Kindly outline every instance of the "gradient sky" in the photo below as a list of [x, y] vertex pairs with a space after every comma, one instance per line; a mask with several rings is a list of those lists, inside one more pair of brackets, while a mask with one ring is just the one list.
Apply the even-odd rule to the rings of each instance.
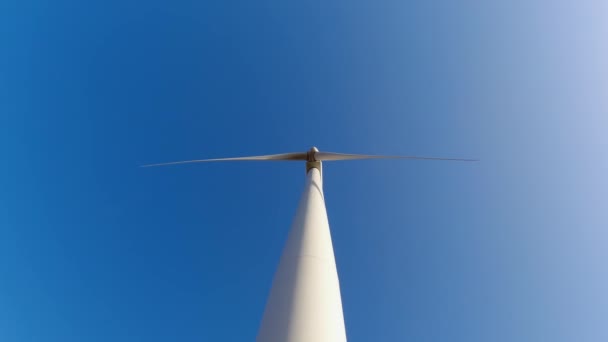
[[608, 3], [604, 1], [345, 1], [6, 1], [0, 7], [0, 342], [49, 341], [254, 341], [271, 283], [304, 182], [304, 166], [298, 163], [234, 163], [142, 169], [139, 164], [188, 159], [303, 151], [314, 145], [327, 151], [479, 158], [481, 163], [460, 163], [386, 160], [325, 164], [324, 189], [340, 277], [348, 341], [599, 342], [608, 341], [608, 157]]

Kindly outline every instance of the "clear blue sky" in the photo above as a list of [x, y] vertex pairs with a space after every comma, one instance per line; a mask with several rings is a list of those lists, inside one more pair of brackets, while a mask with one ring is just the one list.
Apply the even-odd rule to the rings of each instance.
[[275, 268], [304, 182], [304, 165], [287, 163], [218, 164], [142, 169], [139, 164], [187, 159], [303, 151], [314, 145], [328, 151], [481, 158], [477, 164], [403, 161], [359, 161], [325, 165], [325, 192], [339, 272], [349, 341], [595, 342], [608, 341], [608, 232], [608, 157], [608, 22], [606, 1], [346, 1], [7, 1], [0, 6], [0, 342], [48, 341], [254, 341]]

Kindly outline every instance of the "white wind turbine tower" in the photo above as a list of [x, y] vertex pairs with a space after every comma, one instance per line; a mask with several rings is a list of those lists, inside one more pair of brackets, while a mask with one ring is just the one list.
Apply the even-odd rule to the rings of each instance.
[[364, 159], [407, 159], [475, 161], [471, 159], [461, 159], [403, 156], [385, 156], [321, 152], [313, 146], [308, 152], [242, 157], [184, 161], [146, 165], [144, 167], [219, 161], [306, 161], [306, 184], [277, 270], [272, 285], [257, 338], [257, 342], [339, 342], [346, 341], [346, 337], [338, 277], [324, 199], [322, 183], [322, 161], [330, 161]]

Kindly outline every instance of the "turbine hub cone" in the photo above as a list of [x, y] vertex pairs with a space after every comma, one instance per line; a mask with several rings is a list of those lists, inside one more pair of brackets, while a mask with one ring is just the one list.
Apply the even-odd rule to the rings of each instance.
[[314, 147], [311, 147], [309, 151], [307, 151], [306, 174], [307, 173], [313, 168], [318, 169], [321, 173], [321, 161], [316, 159], [316, 153], [319, 152], [318, 148]]

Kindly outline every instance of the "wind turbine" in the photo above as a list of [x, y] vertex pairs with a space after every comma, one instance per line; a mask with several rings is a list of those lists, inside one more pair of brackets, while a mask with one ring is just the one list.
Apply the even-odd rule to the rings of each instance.
[[257, 338], [257, 342], [346, 342], [346, 336], [338, 277], [323, 193], [322, 181], [322, 162], [331, 161], [363, 159], [407, 159], [432, 160], [475, 161], [471, 159], [442, 158], [407, 156], [387, 156], [320, 152], [315, 146], [306, 152], [302, 152], [257, 156], [182, 161], [145, 165], [143, 167], [161, 166], [191, 163], [225, 161], [306, 161], [306, 184], [277, 270], [274, 277]]

